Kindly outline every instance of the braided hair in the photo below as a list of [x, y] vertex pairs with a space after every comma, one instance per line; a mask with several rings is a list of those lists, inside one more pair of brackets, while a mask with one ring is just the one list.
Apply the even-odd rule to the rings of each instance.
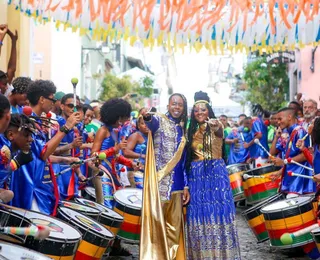
[[188, 110], [187, 101], [186, 97], [182, 94], [178, 93], [176, 93], [172, 94], [169, 98], [169, 104], [171, 100], [174, 96], [178, 96], [182, 98], [183, 102], [183, 112], [179, 119], [181, 121], [179, 122], [183, 122], [184, 126], [183, 124], [183, 132], [186, 133], [187, 122], [188, 118]]
[[8, 127], [6, 131], [5, 132], [6, 137], [8, 132], [11, 128], [18, 128], [18, 131], [28, 131], [32, 133], [36, 132], [35, 131], [35, 126], [34, 121], [33, 121], [27, 116], [23, 114], [12, 114], [11, 117], [11, 119]]
[[[194, 105], [191, 112], [191, 116], [190, 125], [188, 130], [187, 157], [187, 163], [186, 168], [189, 172], [191, 164], [194, 158], [194, 152], [192, 148], [193, 137], [199, 127], [199, 125], [196, 119], [195, 120], [194, 110], [195, 106]], [[203, 139], [203, 152], [207, 155], [205, 159], [205, 160], [209, 160], [213, 158], [210, 158], [212, 154], [212, 141], [210, 137], [211, 135], [211, 129], [209, 125], [207, 124]], [[208, 109], [209, 115], [208, 113], [209, 118], [216, 118], [216, 117], [210, 104], [210, 99], [207, 93], [200, 91], [195, 93], [194, 98], [195, 102], [200, 100], [204, 100], [209, 102], [205, 104], [207, 109]]]

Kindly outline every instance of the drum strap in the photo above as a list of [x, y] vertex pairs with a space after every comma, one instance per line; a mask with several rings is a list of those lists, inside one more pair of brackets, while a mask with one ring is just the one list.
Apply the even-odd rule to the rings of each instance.
[[[72, 198], [74, 197], [75, 187], [75, 171], [76, 170], [72, 169], [71, 177], [69, 183], [67, 193], [67, 197], [68, 195], [67, 200], [73, 199]], [[72, 149], [72, 157], [76, 156], [75, 155], [75, 149]]]
[[56, 176], [55, 178], [54, 173], [50, 159], [48, 157], [49, 171], [53, 185], [54, 189], [54, 193], [55, 201], [54, 208], [52, 214], [52, 216], [56, 216], [57, 214], [57, 209], [60, 197], [59, 195], [58, 184], [57, 186]]

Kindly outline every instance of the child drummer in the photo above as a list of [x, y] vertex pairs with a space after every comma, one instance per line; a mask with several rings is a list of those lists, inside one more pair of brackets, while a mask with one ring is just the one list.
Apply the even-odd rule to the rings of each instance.
[[[278, 123], [282, 130], [287, 128], [289, 135], [289, 139], [286, 146], [285, 151], [285, 156], [284, 160], [277, 158], [271, 158], [271, 161], [277, 166], [283, 166], [282, 171], [280, 171], [271, 175], [272, 178], [275, 179], [282, 177], [280, 192], [286, 193], [288, 198], [298, 196], [298, 195], [314, 193], [316, 191], [316, 187], [315, 183], [310, 179], [302, 179], [299, 177], [293, 176], [289, 176], [288, 173], [290, 171], [294, 173], [304, 175], [311, 176], [312, 172], [304, 167], [309, 167], [309, 165], [303, 152], [302, 153], [297, 144], [299, 145], [298, 140], [303, 138], [306, 134], [306, 132], [302, 127], [297, 124], [295, 114], [295, 110], [290, 108], [282, 108], [278, 113]], [[304, 141], [304, 147], [309, 147], [309, 138]], [[302, 166], [295, 163], [297, 163], [304, 165]], [[288, 159], [291, 158], [291, 161]]]

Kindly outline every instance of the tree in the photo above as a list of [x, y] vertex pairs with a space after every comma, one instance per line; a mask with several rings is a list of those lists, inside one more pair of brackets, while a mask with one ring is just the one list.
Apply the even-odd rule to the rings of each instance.
[[289, 81], [287, 73], [287, 69], [286, 64], [267, 64], [266, 58], [262, 57], [247, 65], [245, 69], [244, 79], [247, 85], [247, 89], [245, 97], [246, 101], [252, 104], [257, 103], [261, 105], [265, 110], [276, 111], [285, 106], [286, 106], [289, 89]]
[[138, 96], [133, 98], [127, 99], [134, 109], [137, 103], [143, 103], [143, 99], [152, 95], [153, 91], [153, 79], [146, 77], [142, 79], [140, 83], [133, 81], [130, 76], [126, 76], [119, 78], [112, 74], [108, 73], [105, 76], [101, 84], [102, 90], [100, 97], [101, 100], [107, 100], [111, 98], [118, 98], [123, 97], [129, 94], [129, 93], [134, 94], [138, 94]]

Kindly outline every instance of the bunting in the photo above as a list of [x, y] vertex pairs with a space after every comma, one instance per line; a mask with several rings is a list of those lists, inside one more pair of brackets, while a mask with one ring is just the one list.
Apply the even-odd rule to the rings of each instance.
[[147, 47], [166, 44], [169, 49], [185, 48], [192, 45], [198, 52], [201, 48], [205, 48], [212, 52], [223, 51], [226, 47], [232, 51], [250, 51], [263, 50], [269, 52], [284, 50], [292, 50], [296, 47], [302, 47], [307, 44], [317, 45], [320, 39], [319, 24], [320, 19], [319, 8], [319, 0], [257, 0], [253, 1], [245, 0], [13, 0], [8, 3], [14, 5], [16, 9], [37, 20], [37, 22], [44, 23], [48, 21], [54, 21], [58, 30], [72, 28], [72, 32], [78, 32], [82, 35], [90, 32], [94, 40], [104, 40], [108, 39], [117, 41], [121, 39], [128, 40], [133, 45], [138, 39]]

